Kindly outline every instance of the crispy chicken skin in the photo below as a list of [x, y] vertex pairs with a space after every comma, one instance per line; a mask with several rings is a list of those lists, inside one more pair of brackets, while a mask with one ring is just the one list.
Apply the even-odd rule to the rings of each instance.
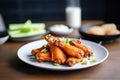
[[67, 61], [66, 59], [66, 64], [69, 64], [67, 65], [72, 66], [78, 63], [83, 61], [85, 59], [83, 58], [78, 58], [72, 57], [68, 57]]
[[40, 52], [43, 48], [43, 47], [35, 49], [32, 50], [32, 54], [34, 55]]
[[51, 61], [50, 52], [38, 52], [36, 55], [36, 59], [40, 62], [47, 61]]
[[83, 50], [85, 54], [84, 55], [86, 58], [87, 56], [90, 57], [93, 53], [90, 48], [80, 43], [72, 41], [70, 41], [70, 44], [78, 48]]
[[66, 44], [65, 44], [61, 42], [56, 42], [55, 45], [56, 45], [62, 49], [70, 56], [78, 58], [81, 58], [84, 54], [83, 50], [80, 49], [74, 46], [73, 46]]
[[53, 44], [57, 41], [61, 41], [59, 37], [51, 36], [53, 35], [49, 34], [45, 36], [45, 40], [52, 44]]
[[55, 45], [59, 47], [63, 50], [70, 56], [74, 57], [81, 58], [84, 54], [83, 50], [78, 48], [74, 46], [69, 45], [62, 42], [60, 38], [52, 36], [53, 35], [48, 35], [44, 37], [46, 38], [45, 39], [50, 43]]
[[64, 52], [58, 47], [54, 45], [49, 43], [50, 50], [51, 54], [51, 59], [52, 61], [57, 63], [64, 64], [66, 60], [66, 56]]
[[[41, 48], [34, 49], [32, 50], [32, 54], [36, 56], [36, 58], [39, 62], [46, 61], [51, 61], [51, 56], [48, 48], [49, 48], [47, 44], [46, 47], [42, 46]], [[46, 51], [43, 50], [46, 49]]]

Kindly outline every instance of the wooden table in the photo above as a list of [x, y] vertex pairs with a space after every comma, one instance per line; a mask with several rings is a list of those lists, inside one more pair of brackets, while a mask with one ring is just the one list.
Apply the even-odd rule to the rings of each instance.
[[[109, 52], [109, 56], [108, 56], [107, 60], [106, 60], [100, 64], [92, 67], [80, 70], [70, 71], [54, 71], [46, 70], [34, 67], [23, 62], [17, 57], [17, 50], [22, 46], [31, 41], [25, 42], [19, 42], [9, 41], [2, 45], [0, 45], [0, 80], [120, 80], [120, 62], [119, 64], [120, 58], [120, 39], [116, 39], [118, 40], [112, 41], [114, 42], [107, 44], [102, 45], [107, 48]], [[87, 21], [83, 21], [82, 24], [95, 23], [104, 23], [101, 21], [93, 21], [89, 20]], [[74, 34], [69, 35], [69, 37], [79, 38], [80, 36], [78, 32], [76, 31], [75, 30]], [[65, 23], [63, 22], [46, 22], [46, 26], [49, 26], [58, 23]]]

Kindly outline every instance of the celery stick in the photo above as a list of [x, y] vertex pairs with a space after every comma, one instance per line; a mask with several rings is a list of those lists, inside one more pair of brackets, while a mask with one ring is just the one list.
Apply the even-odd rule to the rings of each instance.
[[27, 20], [22, 27], [30, 27], [31, 23], [32, 24], [31, 20]]
[[9, 30], [15, 30], [21, 28], [21, 26], [25, 25], [23, 24], [9, 24]]
[[26, 33], [31, 31], [31, 28], [27, 27], [21, 27], [20, 29], [21, 33]]
[[10, 36], [14, 38], [27, 37], [36, 35], [41, 34], [42, 34], [46, 33], [45, 26], [45, 24], [43, 23], [32, 23], [31, 20], [27, 20], [24, 24], [10, 24], [9, 27], [9, 31], [8, 32]]
[[33, 23], [29, 26], [32, 27], [39, 28], [40, 29], [44, 29], [45, 28], [45, 24], [43, 23]]

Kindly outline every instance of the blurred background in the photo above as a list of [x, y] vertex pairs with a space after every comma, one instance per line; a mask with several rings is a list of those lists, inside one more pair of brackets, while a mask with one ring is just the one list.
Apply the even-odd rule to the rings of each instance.
[[[33, 23], [34, 22], [39, 22], [56, 21], [65, 21], [65, 9], [66, 1], [64, 0], [0, 0], [0, 12], [2, 15], [6, 26], [11, 23], [20, 23], [24, 22], [28, 19], [31, 19]], [[118, 0], [81, 0], [81, 4], [82, 12], [82, 20], [103, 20], [110, 23], [110, 22], [119, 24], [120, 22], [120, 5]]]

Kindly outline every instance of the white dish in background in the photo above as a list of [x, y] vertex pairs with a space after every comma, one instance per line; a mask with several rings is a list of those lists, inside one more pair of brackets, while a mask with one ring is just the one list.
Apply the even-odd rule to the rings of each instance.
[[70, 70], [74, 70], [86, 68], [94, 66], [101, 63], [105, 60], [106, 60], [108, 56], [108, 52], [107, 49], [100, 45], [96, 43], [90, 41], [84, 40], [82, 40], [82, 43], [85, 45], [90, 46], [92, 50], [95, 54], [96, 56], [97, 62], [92, 62], [88, 63], [90, 64], [84, 65], [81, 63], [79, 63], [75, 65], [72, 67], [71, 67], [64, 65], [57, 66], [57, 67], [52, 65], [52, 63], [48, 62], [39, 63], [38, 61], [32, 61], [30, 58], [32, 48], [33, 49], [39, 48], [40, 47], [45, 44], [46, 44], [48, 43], [44, 40], [40, 40], [32, 42], [31, 42], [25, 45], [24, 45], [20, 48], [19, 49], [17, 53], [17, 55], [19, 58], [20, 59], [24, 62], [33, 66], [46, 69], [53, 70], [65, 71]]
[[49, 28], [49, 29], [52, 34], [59, 35], [69, 35], [73, 30], [73, 28], [69, 28], [68, 26], [61, 24], [56, 24], [58, 25], [54, 25]]
[[41, 35], [38, 35], [30, 37], [18, 38], [10, 38], [10, 40], [15, 41], [30, 41], [39, 39], [43, 36]]
[[15, 41], [30, 41], [39, 39], [43, 36], [49, 33], [49, 31], [46, 31], [46, 33], [37, 35], [27, 37], [17, 38], [11, 38], [10, 36], [10, 40]]

